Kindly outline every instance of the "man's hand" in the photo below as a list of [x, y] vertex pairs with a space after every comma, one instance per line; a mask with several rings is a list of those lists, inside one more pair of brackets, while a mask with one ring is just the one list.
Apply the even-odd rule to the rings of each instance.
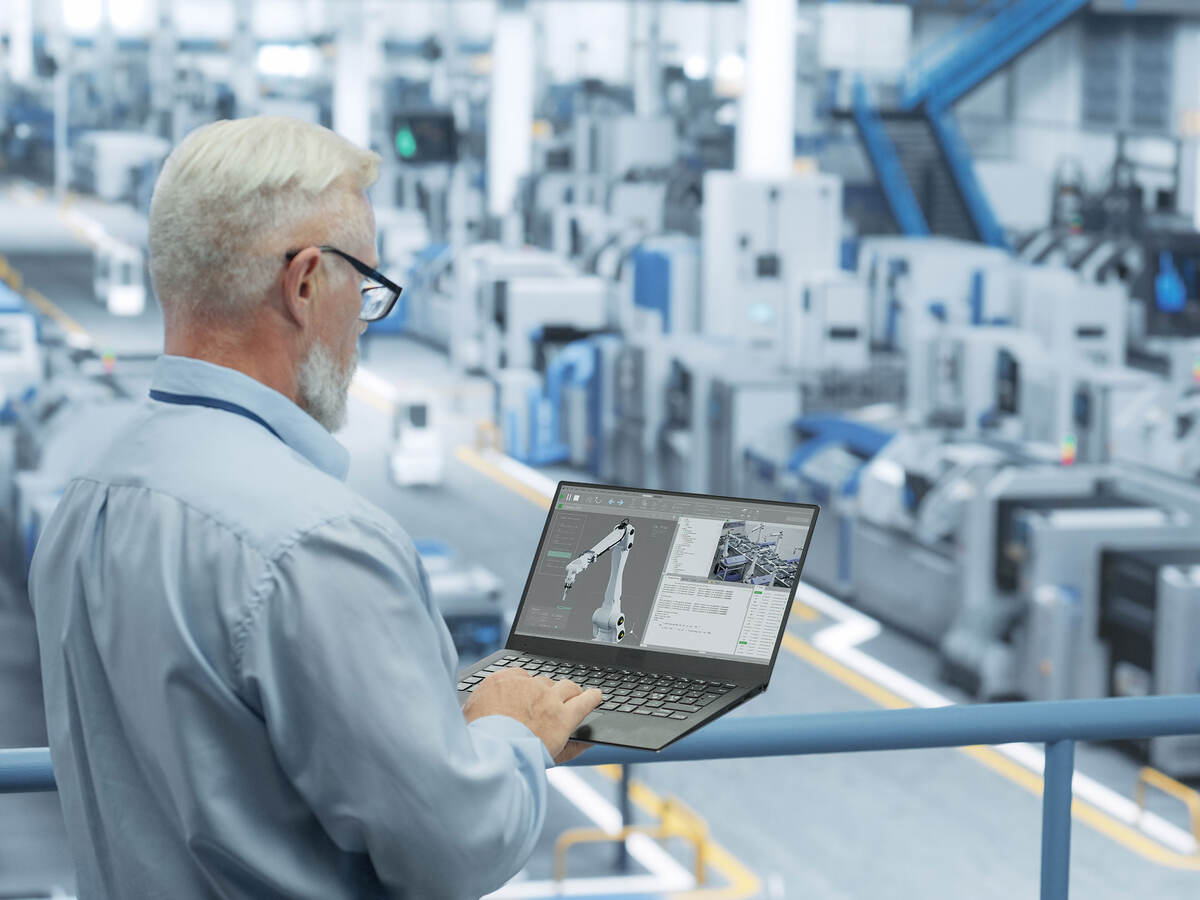
[[591, 745], [585, 742], [569, 741], [569, 736], [591, 712], [604, 701], [600, 689], [583, 690], [575, 683], [565, 679], [557, 682], [544, 675], [533, 677], [527, 671], [517, 668], [506, 668], [489, 676], [479, 684], [464, 707], [463, 714], [468, 722], [489, 715], [506, 715], [523, 723], [544, 743], [556, 763], [564, 763], [576, 757]]

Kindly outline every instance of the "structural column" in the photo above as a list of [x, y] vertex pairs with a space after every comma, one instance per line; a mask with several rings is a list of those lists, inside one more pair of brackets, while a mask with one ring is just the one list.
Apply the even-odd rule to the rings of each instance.
[[9, 39], [8, 52], [8, 76], [13, 83], [25, 83], [33, 78], [33, 59], [34, 5], [33, 0], [9, 0], [7, 20], [5, 30]]
[[174, 134], [174, 113], [176, 86], [175, 64], [177, 47], [173, 0], [155, 0], [155, 28], [150, 37], [150, 54], [149, 65], [152, 117], [155, 133], [176, 144], [181, 136]]
[[631, 7], [630, 52], [636, 115], [644, 117], [657, 116], [661, 111], [662, 90], [660, 53], [661, 5], [659, 0], [642, 0]]
[[746, 66], [736, 146], [736, 169], [740, 175], [750, 177], [781, 177], [791, 173], [794, 159], [796, 0], [746, 0]]
[[341, 18], [337, 39], [333, 99], [333, 130], [357, 145], [367, 148], [370, 144], [370, 89], [377, 56], [375, 42], [369, 35], [365, 19], [365, 5], [362, 0], [339, 4], [338, 13]]
[[512, 212], [520, 179], [529, 173], [532, 165], [533, 89], [534, 74], [533, 47], [533, 26], [523, 0], [500, 0], [493, 41], [492, 88], [489, 100], [487, 148], [488, 211], [491, 216], [503, 217]]
[[236, 116], [241, 117], [252, 116], [257, 112], [258, 104], [257, 61], [257, 51], [253, 28], [253, 0], [235, 0], [235, 24], [232, 45], [232, 87], [236, 104]]

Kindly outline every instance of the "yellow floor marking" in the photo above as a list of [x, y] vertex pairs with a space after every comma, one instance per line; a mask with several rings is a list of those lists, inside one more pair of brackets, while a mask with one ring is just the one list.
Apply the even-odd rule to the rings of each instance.
[[[1134, 828], [1113, 818], [1101, 810], [1077, 798], [1072, 805], [1073, 816], [1090, 827], [1154, 863], [1179, 869], [1200, 871], [1200, 857], [1181, 854], [1163, 847]], [[783, 647], [879, 705], [892, 709], [911, 708], [912, 704], [847, 667], [796, 636], [785, 632]], [[989, 746], [970, 746], [957, 749], [993, 771], [1016, 783], [1036, 796], [1041, 796], [1044, 785], [1043, 778]]]
[[[1189, 856], [1168, 850], [1136, 830], [1081, 800], [1073, 800], [1072, 816], [1150, 861], [1174, 868], [1200, 871], [1200, 855]], [[784, 648], [852, 689], [886, 708], [911, 708], [913, 704], [870, 680], [792, 634], [785, 632], [783, 640]], [[1044, 782], [1042, 778], [990, 747], [975, 746], [956, 749], [1040, 797]], [[550, 499], [510, 476], [469, 448], [461, 447], [457, 454], [459, 459], [544, 509], [549, 509]]]
[[[23, 294], [27, 300], [46, 316], [53, 319], [69, 332], [86, 335], [85, 330], [66, 313], [36, 289], [25, 287], [20, 289], [14, 285], [14, 289]], [[23, 285], [23, 279], [18, 271], [10, 265], [5, 257], [0, 254], [0, 269], [5, 269], [13, 273], [20, 279], [18, 283]]]
[[481, 454], [469, 447], [463, 446], [456, 451], [456, 458], [488, 477], [493, 479], [542, 509], [549, 509], [550, 503], [550, 498], [523, 483], [488, 460]]
[[818, 650], [810, 644], [785, 631], [783, 639], [783, 647], [817, 668], [880, 705], [892, 709], [907, 708], [913, 706], [909, 702]]
[[808, 605], [798, 601], [793, 602], [792, 614], [793, 616], [806, 621], [816, 621], [820, 619], [820, 613]]
[[[676, 900], [737, 900], [757, 895], [761, 890], [760, 880], [748, 869], [719, 844], [709, 839], [705, 847], [705, 856], [708, 866], [715, 870], [728, 882], [725, 886], [717, 888], [700, 888], [671, 895]], [[645, 812], [654, 815], [661, 806], [662, 800], [654, 791], [641, 782], [631, 778], [629, 788], [630, 800]], [[593, 766], [594, 771], [613, 781], [620, 780], [620, 767], [615, 765]]]
[[350, 388], [350, 392], [379, 411], [390, 416], [393, 411], [393, 406], [376, 392], [368, 388], [357, 382], [352, 382]]

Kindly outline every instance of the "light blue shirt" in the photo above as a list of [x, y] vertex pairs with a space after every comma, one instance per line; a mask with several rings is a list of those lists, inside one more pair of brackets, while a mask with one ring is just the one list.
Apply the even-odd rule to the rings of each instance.
[[455, 696], [456, 654], [411, 541], [393, 519], [344, 485], [349, 454], [323, 427], [279, 393], [236, 371], [188, 358], [163, 356], [155, 369], [153, 390], [204, 396], [240, 406], [262, 422], [225, 410], [149, 400], [89, 472], [70, 482], [38, 545], [29, 581], [40, 646], [51, 751], [82, 900], [233, 898], [475, 898], [501, 885], [523, 866], [543, 826], [550, 757], [540, 740], [515, 719], [495, 715], [466, 724]]

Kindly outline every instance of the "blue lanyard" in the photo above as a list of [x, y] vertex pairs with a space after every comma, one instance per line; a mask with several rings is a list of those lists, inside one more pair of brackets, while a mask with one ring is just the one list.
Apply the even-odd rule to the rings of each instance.
[[197, 395], [185, 395], [172, 393], [151, 389], [149, 395], [151, 399], [161, 402], [179, 405], [208, 407], [236, 414], [255, 422], [263, 427], [282, 442], [283, 438], [262, 418], [244, 407], [234, 403], [216, 398]]

